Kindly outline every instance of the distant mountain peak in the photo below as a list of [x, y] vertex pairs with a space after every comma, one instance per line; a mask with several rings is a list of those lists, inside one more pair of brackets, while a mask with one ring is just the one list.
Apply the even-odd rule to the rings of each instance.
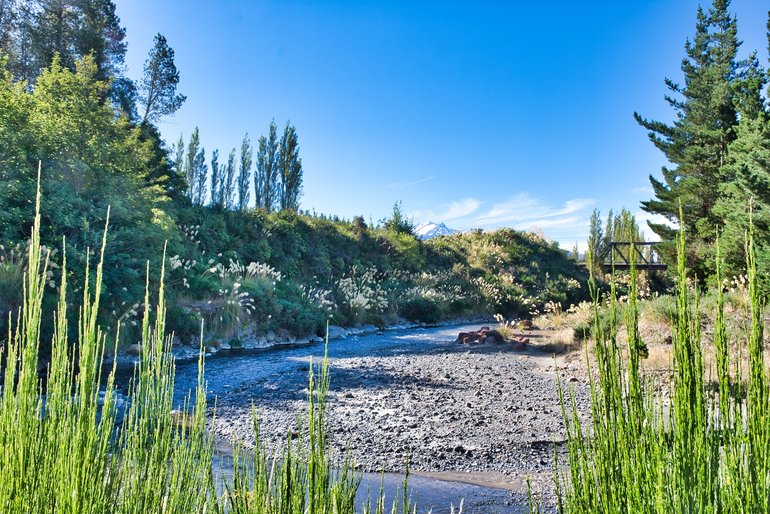
[[414, 232], [417, 237], [422, 240], [432, 239], [432, 238], [445, 235], [451, 235], [459, 231], [447, 227], [444, 223], [436, 223], [432, 221], [428, 221], [420, 224], [415, 227]]

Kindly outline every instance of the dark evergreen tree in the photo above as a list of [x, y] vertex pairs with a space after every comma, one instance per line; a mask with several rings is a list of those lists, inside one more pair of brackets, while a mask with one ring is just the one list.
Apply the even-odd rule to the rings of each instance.
[[299, 149], [298, 140], [295, 128], [287, 122], [279, 144], [278, 163], [281, 177], [280, 200], [280, 209], [296, 211], [299, 209], [299, 201], [302, 191], [302, 163], [299, 157]]
[[[719, 185], [720, 197], [714, 209], [715, 214], [723, 220], [720, 245], [726, 264], [725, 272], [729, 275], [742, 275], [745, 269], [744, 241], [748, 230], [753, 226], [758, 264], [759, 269], [770, 269], [770, 113], [761, 94], [768, 81], [767, 75], [756, 60], [756, 54], [752, 54], [747, 71], [739, 83], [740, 101], [738, 105], [740, 117], [735, 139], [730, 145], [726, 172], [734, 179]], [[765, 291], [770, 290], [770, 278], [765, 274], [761, 277]], [[770, 13], [768, 13], [768, 41], [770, 44]]]
[[157, 127], [153, 125], [144, 125], [139, 130], [139, 136], [141, 141], [147, 144], [151, 152], [148, 161], [149, 165], [146, 176], [147, 185], [154, 188], [158, 195], [174, 199], [182, 198], [186, 189], [184, 176], [176, 171], [175, 163], [169, 160], [169, 151]]
[[139, 87], [139, 103], [143, 108], [142, 123], [156, 123], [162, 116], [172, 115], [179, 109], [186, 99], [184, 95], [177, 93], [177, 88], [180, 76], [174, 62], [174, 51], [168, 44], [166, 38], [160, 34], [156, 34], [154, 45], [144, 66], [144, 74]]
[[30, 28], [31, 44], [31, 49], [36, 69], [35, 77], [40, 70], [48, 67], [53, 62], [54, 56], [58, 54], [60, 65], [69, 69], [73, 69], [78, 56], [75, 43], [78, 35], [79, 21], [81, 14], [77, 8], [74, 0], [38, 0], [38, 4], [34, 22]]
[[19, 7], [16, 0], [0, 0], [0, 51], [7, 56], [12, 56], [14, 51], [13, 44], [13, 37], [18, 19], [19, 15]]
[[75, 53], [80, 57], [91, 54], [99, 70], [98, 75], [99, 80], [106, 80], [110, 78], [119, 76], [122, 71], [127, 47], [125, 40], [126, 33], [125, 28], [120, 26], [120, 20], [115, 11], [115, 4], [110, 0], [75, 0], [74, 4], [80, 11], [80, 22], [74, 40]]
[[[10, 58], [9, 67], [17, 79], [21, 79], [33, 84], [40, 73], [51, 65], [55, 55], [59, 55], [59, 64], [74, 72], [76, 61], [90, 55], [97, 67], [97, 77], [99, 81], [121, 78], [126, 50], [125, 32], [115, 11], [115, 4], [110, 0], [0, 0], [0, 50]], [[122, 95], [126, 92], [125, 82], [112, 81]]]
[[[664, 98], [674, 109], [677, 116], [673, 124], [645, 119], [635, 112], [636, 120], [648, 130], [650, 139], [665, 155], [673, 167], [663, 167], [663, 180], [650, 176], [655, 198], [642, 203], [642, 208], [649, 213], [662, 215], [674, 224], [679, 222], [680, 203], [683, 211], [683, 222], [689, 241], [690, 263], [698, 275], [707, 274], [713, 262], [710, 253], [719, 221], [712, 210], [718, 199], [718, 185], [729, 179], [723, 166], [727, 160], [728, 146], [735, 137], [734, 128], [738, 120], [736, 106], [736, 80], [743, 74], [744, 63], [738, 63], [736, 56], [739, 45], [736, 19], [728, 12], [729, 0], [715, 0], [708, 12], [698, 8], [695, 38], [685, 44], [686, 55], [681, 66], [684, 76], [684, 86], [669, 80], [665, 81], [672, 94]], [[651, 228], [672, 250], [676, 229], [661, 223], [649, 223]]]
[[7, 36], [12, 40], [7, 53], [9, 59], [8, 68], [15, 77], [32, 85], [40, 72], [35, 54], [34, 29], [36, 21], [35, 4], [37, 0], [21, 0], [17, 5], [17, 9], [13, 17], [15, 22], [13, 26], [14, 34]]
[[241, 145], [237, 184], [238, 194], [238, 209], [242, 211], [248, 207], [250, 193], [249, 189], [251, 180], [252, 152], [251, 143], [247, 132], [244, 137]]

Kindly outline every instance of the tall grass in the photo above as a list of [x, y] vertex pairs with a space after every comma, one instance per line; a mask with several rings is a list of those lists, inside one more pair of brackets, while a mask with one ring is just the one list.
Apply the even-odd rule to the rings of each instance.
[[[765, 307], [757, 287], [757, 269], [752, 234], [748, 234], [746, 248], [750, 302], [746, 315], [748, 320], [746, 334], [728, 333], [725, 325], [723, 292], [719, 290], [714, 325], [715, 369], [704, 369], [698, 287], [688, 286], [683, 233], [678, 238], [678, 287], [674, 336], [674, 365], [670, 378], [662, 381], [645, 377], [639, 370], [640, 349], [644, 347], [638, 332], [638, 307], [635, 300], [636, 270], [632, 268], [632, 290], [625, 316], [628, 343], [624, 350], [617, 344], [618, 315], [612, 300], [608, 324], [599, 323], [598, 302], [595, 302], [596, 378], [590, 380], [591, 420], [587, 425], [581, 422], [574, 395], [560, 389], [563, 411], [567, 425], [569, 471], [558, 472], [559, 511], [573, 513], [663, 512], [716, 513], [770, 513], [770, 410], [768, 398], [768, 377], [764, 367], [762, 315]], [[717, 273], [721, 276], [721, 261], [717, 252]], [[748, 366], [743, 365], [742, 352], [748, 354]], [[731, 346], [740, 348], [739, 356], [730, 351]]]
[[[114, 359], [110, 370], [102, 370], [106, 347], [111, 344], [97, 322], [104, 260], [97, 264], [94, 284], [89, 283], [88, 263], [82, 304], [77, 314], [77, 341], [68, 340], [67, 272], [65, 251], [52, 346], [51, 360], [43, 378], [39, 372], [42, 307], [49, 257], [40, 247], [40, 193], [38, 188], [34, 225], [23, 286], [23, 307], [9, 320], [7, 343], [3, 348], [2, 393], [0, 397], [0, 512], [71, 513], [189, 513], [193, 512], [338, 514], [357, 511], [356, 494], [361, 479], [349, 464], [339, 469], [332, 468], [326, 436], [325, 411], [329, 377], [326, 358], [318, 382], [310, 369], [309, 412], [301, 424], [302, 436], [293, 442], [289, 439], [281, 455], [269, 456], [259, 443], [252, 457], [236, 450], [233, 476], [219, 485], [212, 470], [214, 452], [212, 437], [208, 431], [207, 403], [201, 352], [197, 389], [194, 398], [186, 397], [181, 414], [174, 411], [174, 364], [170, 352], [170, 336], [165, 333], [164, 268], [155, 307], [150, 310], [149, 277], [147, 281], [144, 316], [141, 328], [142, 354], [129, 389], [128, 405], [120, 406], [116, 392]], [[363, 505], [363, 512], [386, 512], [382, 493], [374, 506]], [[392, 512], [415, 510], [404, 493], [401, 504], [393, 503]], [[105, 227], [100, 256], [104, 255], [107, 231]]]

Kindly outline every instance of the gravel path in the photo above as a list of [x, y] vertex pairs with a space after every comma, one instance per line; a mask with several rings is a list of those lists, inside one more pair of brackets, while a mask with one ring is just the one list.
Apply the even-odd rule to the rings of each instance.
[[[363, 471], [402, 471], [408, 455], [411, 470], [435, 477], [509, 489], [522, 492], [526, 475], [532, 476], [539, 489], [548, 490], [553, 462], [553, 443], [564, 440], [563, 422], [559, 404], [555, 368], [564, 383], [575, 387], [578, 403], [584, 410], [587, 405], [587, 388], [581, 378], [580, 370], [565, 363], [537, 347], [548, 339], [544, 333], [532, 334], [533, 345], [523, 352], [511, 351], [506, 344], [463, 345], [453, 342], [458, 332], [479, 329], [477, 325], [393, 332], [330, 342], [331, 383], [329, 398], [330, 439], [338, 459], [349, 447], [354, 461]], [[210, 395], [216, 398], [216, 433], [252, 444], [251, 404], [259, 414], [262, 440], [270, 447], [277, 448], [296, 427], [298, 413], [305, 409], [310, 358], [317, 364], [323, 356], [323, 345], [279, 349], [231, 357], [210, 359], [205, 366]], [[176, 385], [181, 392], [194, 385], [194, 366], [179, 366]]]

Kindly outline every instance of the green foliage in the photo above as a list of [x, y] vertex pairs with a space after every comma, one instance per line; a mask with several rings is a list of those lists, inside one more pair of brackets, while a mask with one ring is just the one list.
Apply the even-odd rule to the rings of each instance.
[[[100, 241], [100, 228], [109, 205], [113, 222], [105, 264], [100, 320], [108, 326], [119, 319], [123, 325], [122, 340], [133, 343], [139, 338], [145, 264], [159, 265], [159, 255], [154, 250], [166, 242], [174, 264], [169, 271], [170, 325], [185, 341], [196, 335], [202, 320], [212, 338], [233, 338], [246, 327], [261, 331], [284, 329], [298, 336], [317, 333], [326, 319], [355, 324], [396, 320], [409, 299], [436, 306], [430, 318], [476, 313], [513, 313], [541, 307], [548, 301], [568, 301], [579, 295], [567, 277], [581, 277], [577, 268], [549, 243], [512, 231], [451, 237], [425, 242], [418, 240], [396, 204], [392, 220], [372, 229], [360, 219], [351, 222], [300, 213], [289, 207], [273, 213], [265, 209], [234, 210], [237, 201], [248, 200], [252, 150], [247, 137], [243, 142], [239, 177], [234, 151], [224, 166], [216, 151], [210, 176], [197, 128], [186, 145], [182, 137], [169, 156], [156, 128], [148, 123], [138, 126], [116, 111], [108, 99], [108, 84], [100, 79], [96, 63], [89, 57], [77, 62], [74, 73], [55, 60], [31, 90], [14, 80], [9, 71], [0, 72], [0, 240], [13, 245], [29, 238], [28, 212], [35, 192], [32, 170], [42, 160], [46, 221], [41, 238], [51, 248], [59, 247], [58, 235], [66, 235], [69, 261], [81, 268]], [[258, 182], [259, 198], [272, 198], [271, 207], [280, 206], [281, 168], [301, 172], [295, 131], [289, 124], [279, 144], [274, 122], [269, 136], [261, 141], [257, 176], [274, 176], [270, 185]], [[266, 265], [283, 275], [274, 285], [210, 273], [210, 268], [231, 263]], [[0, 305], [10, 310], [19, 306], [18, 275], [9, 271], [0, 293]], [[347, 294], [342, 286], [348, 278], [354, 282], [370, 269], [372, 282]], [[73, 277], [70, 290], [79, 292], [83, 285]], [[53, 269], [51, 278], [58, 282], [59, 272]]]
[[[77, 63], [75, 73], [55, 62], [38, 79], [36, 88], [31, 92], [12, 82], [9, 73], [0, 74], [0, 157], [2, 179], [0, 183], [0, 240], [12, 243], [28, 240], [30, 208], [34, 204], [35, 180], [33, 173], [39, 158], [43, 163], [42, 189], [45, 196], [46, 223], [41, 236], [44, 243], [53, 249], [61, 246], [60, 236], [66, 236], [70, 262], [82, 267], [90, 251], [99, 245], [100, 233], [98, 229], [104, 222], [104, 213], [111, 207], [113, 227], [110, 237], [111, 252], [105, 262], [105, 287], [102, 300], [103, 313], [115, 321], [132, 305], [141, 301], [144, 264], [147, 260], [157, 264], [159, 257], [151, 248], [161, 247], [164, 241], [177, 239], [174, 223], [162, 207], [166, 200], [161, 187], [150, 183], [148, 178], [156, 162], [152, 143], [143, 138], [140, 128], [131, 126], [123, 116], [116, 118], [113, 109], [103, 100], [108, 85], [98, 79], [96, 64], [88, 57]], [[82, 285], [76, 278], [72, 290], [79, 291]]]
[[413, 235], [414, 231], [414, 224], [410, 219], [406, 218], [401, 209], [401, 201], [394, 203], [392, 215], [389, 219], [385, 220], [383, 225], [386, 230], [400, 234]]
[[[676, 114], [676, 120], [671, 124], [644, 119], [635, 113], [637, 121], [648, 130], [650, 139], [673, 166], [662, 168], [663, 179], [650, 178], [655, 198], [642, 203], [642, 208], [652, 214], [662, 215], [673, 225], [680, 223], [679, 208], [683, 213], [681, 220], [688, 238], [688, 264], [700, 280], [714, 275], [714, 242], [718, 232], [722, 230], [727, 270], [738, 275], [743, 265], [742, 241], [753, 209], [756, 220], [757, 256], [763, 264], [770, 264], [768, 217], [770, 173], [767, 156], [770, 145], [769, 117], [763, 93], [768, 78], [753, 52], [746, 60], [738, 60], [737, 20], [729, 11], [729, 1], [719, 0], [707, 10], [698, 9], [695, 37], [685, 43], [686, 56], [682, 63], [684, 86], [667, 80], [666, 84], [672, 95], [665, 98]], [[674, 263], [676, 230], [664, 223], [649, 223], [652, 229], [665, 243], [660, 247], [670, 263]], [[753, 197], [755, 206], [746, 208]]]
[[401, 313], [408, 321], [419, 322], [430, 324], [434, 324], [444, 318], [444, 312], [440, 305], [434, 300], [422, 297], [415, 297], [404, 302], [401, 306]]

